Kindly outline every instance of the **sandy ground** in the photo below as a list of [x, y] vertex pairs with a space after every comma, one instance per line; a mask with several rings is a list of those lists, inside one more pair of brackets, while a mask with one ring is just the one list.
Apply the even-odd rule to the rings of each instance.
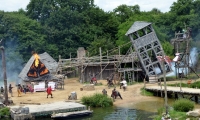
[[[13, 89], [13, 98], [9, 93], [9, 99], [12, 99], [14, 103], [14, 105], [23, 105], [22, 102], [27, 104], [38, 103], [42, 104], [45, 103], [50, 103], [60, 101], [67, 101], [68, 99], [68, 94], [69, 96], [71, 92], [75, 91], [77, 93], [77, 97], [79, 101], [80, 100], [82, 96], [86, 96], [91, 95], [95, 93], [102, 93], [102, 90], [105, 89], [107, 90], [109, 97], [111, 94], [111, 90], [112, 92], [113, 88], [112, 86], [109, 90], [107, 86], [106, 87], [107, 81], [105, 80], [98, 80], [98, 82], [100, 82], [104, 85], [99, 86], [95, 86], [95, 90], [89, 91], [84, 91], [86, 90], [81, 91], [80, 88], [82, 88], [84, 84], [82, 84], [78, 82], [78, 78], [73, 78], [65, 80], [65, 83], [64, 90], [56, 90], [52, 92], [53, 94], [53, 98], [46, 98], [46, 92], [36, 92], [32, 93], [28, 92], [25, 94], [23, 92], [21, 97], [18, 97], [17, 94], [17, 89], [15, 86]], [[116, 86], [116, 88], [121, 94], [123, 98], [123, 100], [122, 100], [119, 98], [116, 99], [114, 103], [114, 105], [119, 106], [125, 104], [123, 103], [127, 103], [132, 102], [136, 104], [143, 101], [143, 102], [147, 100], [155, 99], [155, 97], [142, 96], [140, 93], [140, 89], [145, 85], [142, 83], [138, 83], [134, 85], [129, 85], [126, 91], [124, 91], [121, 89], [119, 89], [119, 86]]]
[[[113, 86], [109, 89], [108, 90], [107, 81], [105, 80], [98, 80], [99, 84], [100, 82], [104, 85], [99, 86], [95, 86], [95, 90], [89, 91], [84, 91], [86, 90], [81, 91], [80, 88], [83, 88], [84, 84], [82, 84], [78, 82], [78, 78], [73, 78], [69, 79], [65, 80], [64, 90], [56, 90], [52, 92], [53, 94], [53, 98], [47, 98], [46, 96], [46, 92], [36, 92], [32, 93], [28, 92], [25, 95], [23, 92], [21, 97], [17, 97], [17, 89], [15, 86], [13, 89], [13, 93], [14, 97], [11, 97], [10, 93], [9, 95], [9, 99], [13, 100], [14, 104], [14, 105], [18, 105], [22, 106], [26, 104], [34, 104], [40, 103], [40, 104], [57, 102], [62, 101], [68, 101], [68, 97], [74, 90], [77, 94], [77, 102], [80, 101], [81, 97], [86, 96], [92, 95], [95, 93], [102, 93], [102, 89], [106, 89], [109, 96], [111, 95], [111, 91], [113, 90]], [[120, 92], [122, 97], [124, 97], [122, 101], [119, 97], [114, 101], [114, 106], [120, 107], [124, 107], [128, 108], [132, 106], [133, 106], [137, 109], [145, 110], [147, 111], [156, 112], [158, 107], [162, 105], [157, 101], [161, 101], [161, 103], [165, 100], [161, 98], [153, 96], [145, 96], [141, 95], [141, 91], [140, 89], [145, 86], [144, 85], [143, 83], [137, 83], [133, 85], [128, 85], [127, 90], [123, 92], [123, 89], [119, 89], [119, 86], [116, 86], [116, 89]], [[158, 85], [157, 83], [155, 84], [146, 84], [146, 86]], [[169, 83], [176, 83], [181, 81], [172, 81]], [[21, 103], [25, 103], [25, 104], [21, 104]], [[188, 81], [183, 81], [186, 82]]]

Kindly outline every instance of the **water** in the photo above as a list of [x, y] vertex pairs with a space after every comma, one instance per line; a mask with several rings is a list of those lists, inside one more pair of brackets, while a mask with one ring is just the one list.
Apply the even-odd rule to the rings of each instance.
[[[149, 112], [140, 110], [126, 108], [116, 107], [108, 107], [104, 108], [92, 108], [93, 112], [94, 111], [92, 115], [90, 116], [73, 119], [69, 119], [72, 120], [151, 120], [153, 119], [149, 117], [157, 114], [153, 112]], [[50, 118], [36, 118], [36, 120], [53, 120]], [[1, 118], [1, 120], [12, 120], [7, 118], [3, 119]]]
[[[92, 108], [93, 112], [94, 111], [92, 115], [87, 117], [83, 117], [74, 119], [69, 119], [72, 120], [151, 120], [153, 119], [149, 117], [156, 114], [156, 113], [133, 109], [124, 108], [116, 107], [108, 107], [106, 108]], [[52, 120], [49, 118], [37, 118], [37, 120]]]

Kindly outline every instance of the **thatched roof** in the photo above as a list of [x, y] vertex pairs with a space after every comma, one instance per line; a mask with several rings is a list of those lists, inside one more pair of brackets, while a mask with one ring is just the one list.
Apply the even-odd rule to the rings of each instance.
[[42, 80], [47, 80], [58, 79], [52, 74], [56, 73], [56, 70], [58, 66], [58, 63], [46, 52], [42, 53], [44, 54], [39, 54], [40, 60], [46, 67], [49, 71], [50, 73], [43, 76], [41, 76], [37, 78], [29, 77], [27, 76], [27, 72], [28, 72], [35, 59], [33, 55], [26, 64], [24, 68], [23, 68], [21, 72], [18, 76], [20, 78], [25, 81], [29, 81]]

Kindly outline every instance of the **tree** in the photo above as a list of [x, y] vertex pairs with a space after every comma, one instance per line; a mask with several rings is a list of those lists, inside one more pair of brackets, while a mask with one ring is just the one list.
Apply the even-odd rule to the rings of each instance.
[[0, 12], [1, 27], [0, 32], [0, 37], [4, 39], [5, 41], [4, 46], [9, 49], [8, 50], [12, 49], [12, 51], [16, 54], [12, 54], [19, 57], [21, 56], [25, 60], [29, 59], [30, 55], [31, 55], [31, 51], [44, 52], [45, 47], [44, 47], [46, 44], [45, 39], [45, 35], [40, 34], [43, 30], [40, 24], [36, 21], [28, 18], [23, 14], [16, 12], [10, 12], [4, 13], [6, 12]]
[[119, 19], [119, 20], [121, 23], [126, 21], [126, 20], [132, 16], [134, 15], [132, 14], [136, 14], [140, 13], [140, 9], [139, 5], [132, 6], [128, 6], [124, 4], [123, 4], [119, 6], [113, 10], [113, 11]]

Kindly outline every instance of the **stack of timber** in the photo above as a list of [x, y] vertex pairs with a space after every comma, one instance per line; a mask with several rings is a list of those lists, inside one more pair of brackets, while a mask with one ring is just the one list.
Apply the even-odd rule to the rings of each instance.
[[149, 83], [157, 83], [158, 81], [158, 79], [156, 75], [152, 75], [154, 76], [149, 76]]

